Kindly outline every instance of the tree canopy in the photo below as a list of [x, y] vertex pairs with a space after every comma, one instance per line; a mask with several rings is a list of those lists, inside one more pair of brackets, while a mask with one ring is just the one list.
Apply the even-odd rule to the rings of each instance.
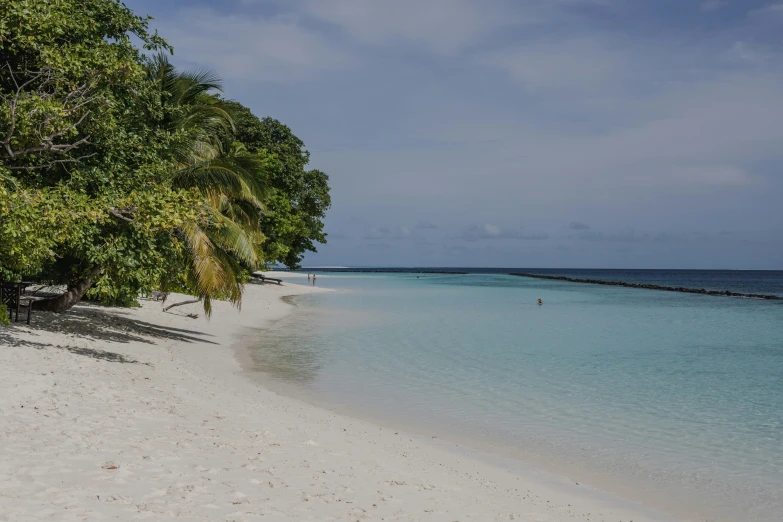
[[270, 119], [260, 120], [239, 104], [220, 99], [221, 81], [209, 72], [178, 71], [165, 56], [171, 49], [163, 38], [148, 31], [148, 19], [137, 16], [117, 0], [0, 0], [0, 159], [0, 280], [37, 279], [68, 285], [62, 297], [35, 305], [56, 311], [66, 310], [84, 295], [108, 304], [133, 305], [141, 292], [157, 289], [182, 291], [202, 299], [208, 312], [211, 299], [227, 299], [238, 304], [250, 272], [276, 260], [295, 268], [305, 252], [324, 240], [323, 219], [330, 200], [326, 174], [305, 170], [310, 154], [285, 125]]
[[249, 109], [238, 103], [228, 101], [225, 105], [231, 110], [236, 126], [236, 139], [246, 146], [249, 151], [260, 155], [266, 160], [268, 180], [273, 192], [267, 201], [266, 219], [262, 222], [262, 230], [267, 239], [264, 244], [265, 260], [272, 262], [280, 262], [291, 268], [297, 268], [305, 252], [316, 251], [315, 243], [326, 243], [323, 219], [331, 204], [327, 174], [317, 169], [307, 170], [310, 154], [301, 140], [285, 125], [269, 116], [259, 120]]

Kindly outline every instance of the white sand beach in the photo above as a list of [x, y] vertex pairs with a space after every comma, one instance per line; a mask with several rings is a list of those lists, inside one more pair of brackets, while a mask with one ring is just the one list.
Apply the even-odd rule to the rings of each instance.
[[396, 520], [456, 521], [522, 520], [529, 521], [649, 521], [670, 519], [567, 479], [534, 472], [519, 475], [397, 430], [346, 417], [266, 390], [244, 373], [232, 346], [245, 327], [259, 328], [293, 310], [280, 297], [318, 291], [295, 276], [283, 285], [248, 285], [241, 312], [220, 302], [208, 321], [197, 303], [162, 312], [161, 302], [145, 301], [139, 309], [113, 309], [84, 304], [65, 314], [34, 313], [31, 327], [19, 323], [0, 330], [0, 521], [148, 520], [259, 521], [263, 520], [330, 521]]

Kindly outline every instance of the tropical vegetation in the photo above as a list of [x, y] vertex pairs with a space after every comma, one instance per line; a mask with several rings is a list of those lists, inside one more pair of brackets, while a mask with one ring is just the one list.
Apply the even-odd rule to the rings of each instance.
[[172, 49], [162, 37], [148, 29], [149, 19], [138, 16], [117, 0], [0, 0], [0, 280], [40, 280], [62, 285], [67, 289], [57, 297], [36, 302], [36, 307], [61, 313], [84, 297], [112, 305], [133, 305], [140, 294], [154, 290], [184, 292], [202, 301], [208, 314], [215, 298], [240, 304], [243, 288], [251, 273], [273, 262], [297, 269], [305, 253], [327, 240], [322, 224], [330, 203], [328, 176], [319, 170], [308, 170], [309, 152], [288, 127], [271, 118], [259, 118], [240, 103], [223, 98], [221, 80], [209, 71], [179, 71], [169, 59]]

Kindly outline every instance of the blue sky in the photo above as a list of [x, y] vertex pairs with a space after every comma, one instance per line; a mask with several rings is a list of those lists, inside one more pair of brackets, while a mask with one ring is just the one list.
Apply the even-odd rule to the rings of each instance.
[[312, 166], [330, 173], [334, 205], [327, 218], [328, 243], [304, 261], [309, 264], [346, 265], [500, 266], [783, 269], [783, 2], [751, 0], [301, 0], [167, 1], [131, 0], [126, 3], [138, 13], [155, 16], [153, 24], [175, 47], [174, 62], [183, 67], [211, 67], [225, 79], [226, 95], [250, 107], [259, 116], [271, 115], [289, 125], [312, 152]]

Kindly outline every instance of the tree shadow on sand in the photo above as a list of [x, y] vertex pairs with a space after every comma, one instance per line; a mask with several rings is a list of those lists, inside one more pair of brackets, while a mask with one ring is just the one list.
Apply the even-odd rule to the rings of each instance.
[[114, 362], [128, 364], [140, 364], [152, 366], [150, 363], [141, 363], [140, 361], [130, 358], [118, 353], [82, 347], [66, 346], [37, 342], [25, 339], [21, 339], [15, 335], [14, 329], [0, 329], [0, 346], [23, 347], [30, 347], [41, 350], [54, 348], [67, 350], [71, 353], [109, 362]]
[[61, 348], [63, 348], [74, 354], [85, 356], [92, 358], [109, 362], [114, 362], [126, 364], [141, 364], [149, 366], [153, 366], [149, 363], [141, 363], [137, 360], [129, 358], [117, 353], [81, 347], [72, 347], [66, 346]]
[[[159, 339], [188, 343], [216, 343], [207, 339], [210, 335], [197, 331], [158, 325], [109, 312], [98, 305], [83, 303], [64, 314], [38, 311], [33, 313], [31, 325], [27, 326], [23, 323], [13, 323], [8, 327], [0, 327], [0, 345], [11, 346], [29, 346], [41, 349], [53, 347], [52, 344], [37, 342], [29, 338], [30, 333], [34, 336], [39, 332], [47, 332], [77, 338], [118, 343], [138, 342], [152, 345]], [[86, 348], [67, 346], [53, 346], [66, 349], [76, 354], [113, 362], [130, 363], [137, 362], [119, 354]]]

